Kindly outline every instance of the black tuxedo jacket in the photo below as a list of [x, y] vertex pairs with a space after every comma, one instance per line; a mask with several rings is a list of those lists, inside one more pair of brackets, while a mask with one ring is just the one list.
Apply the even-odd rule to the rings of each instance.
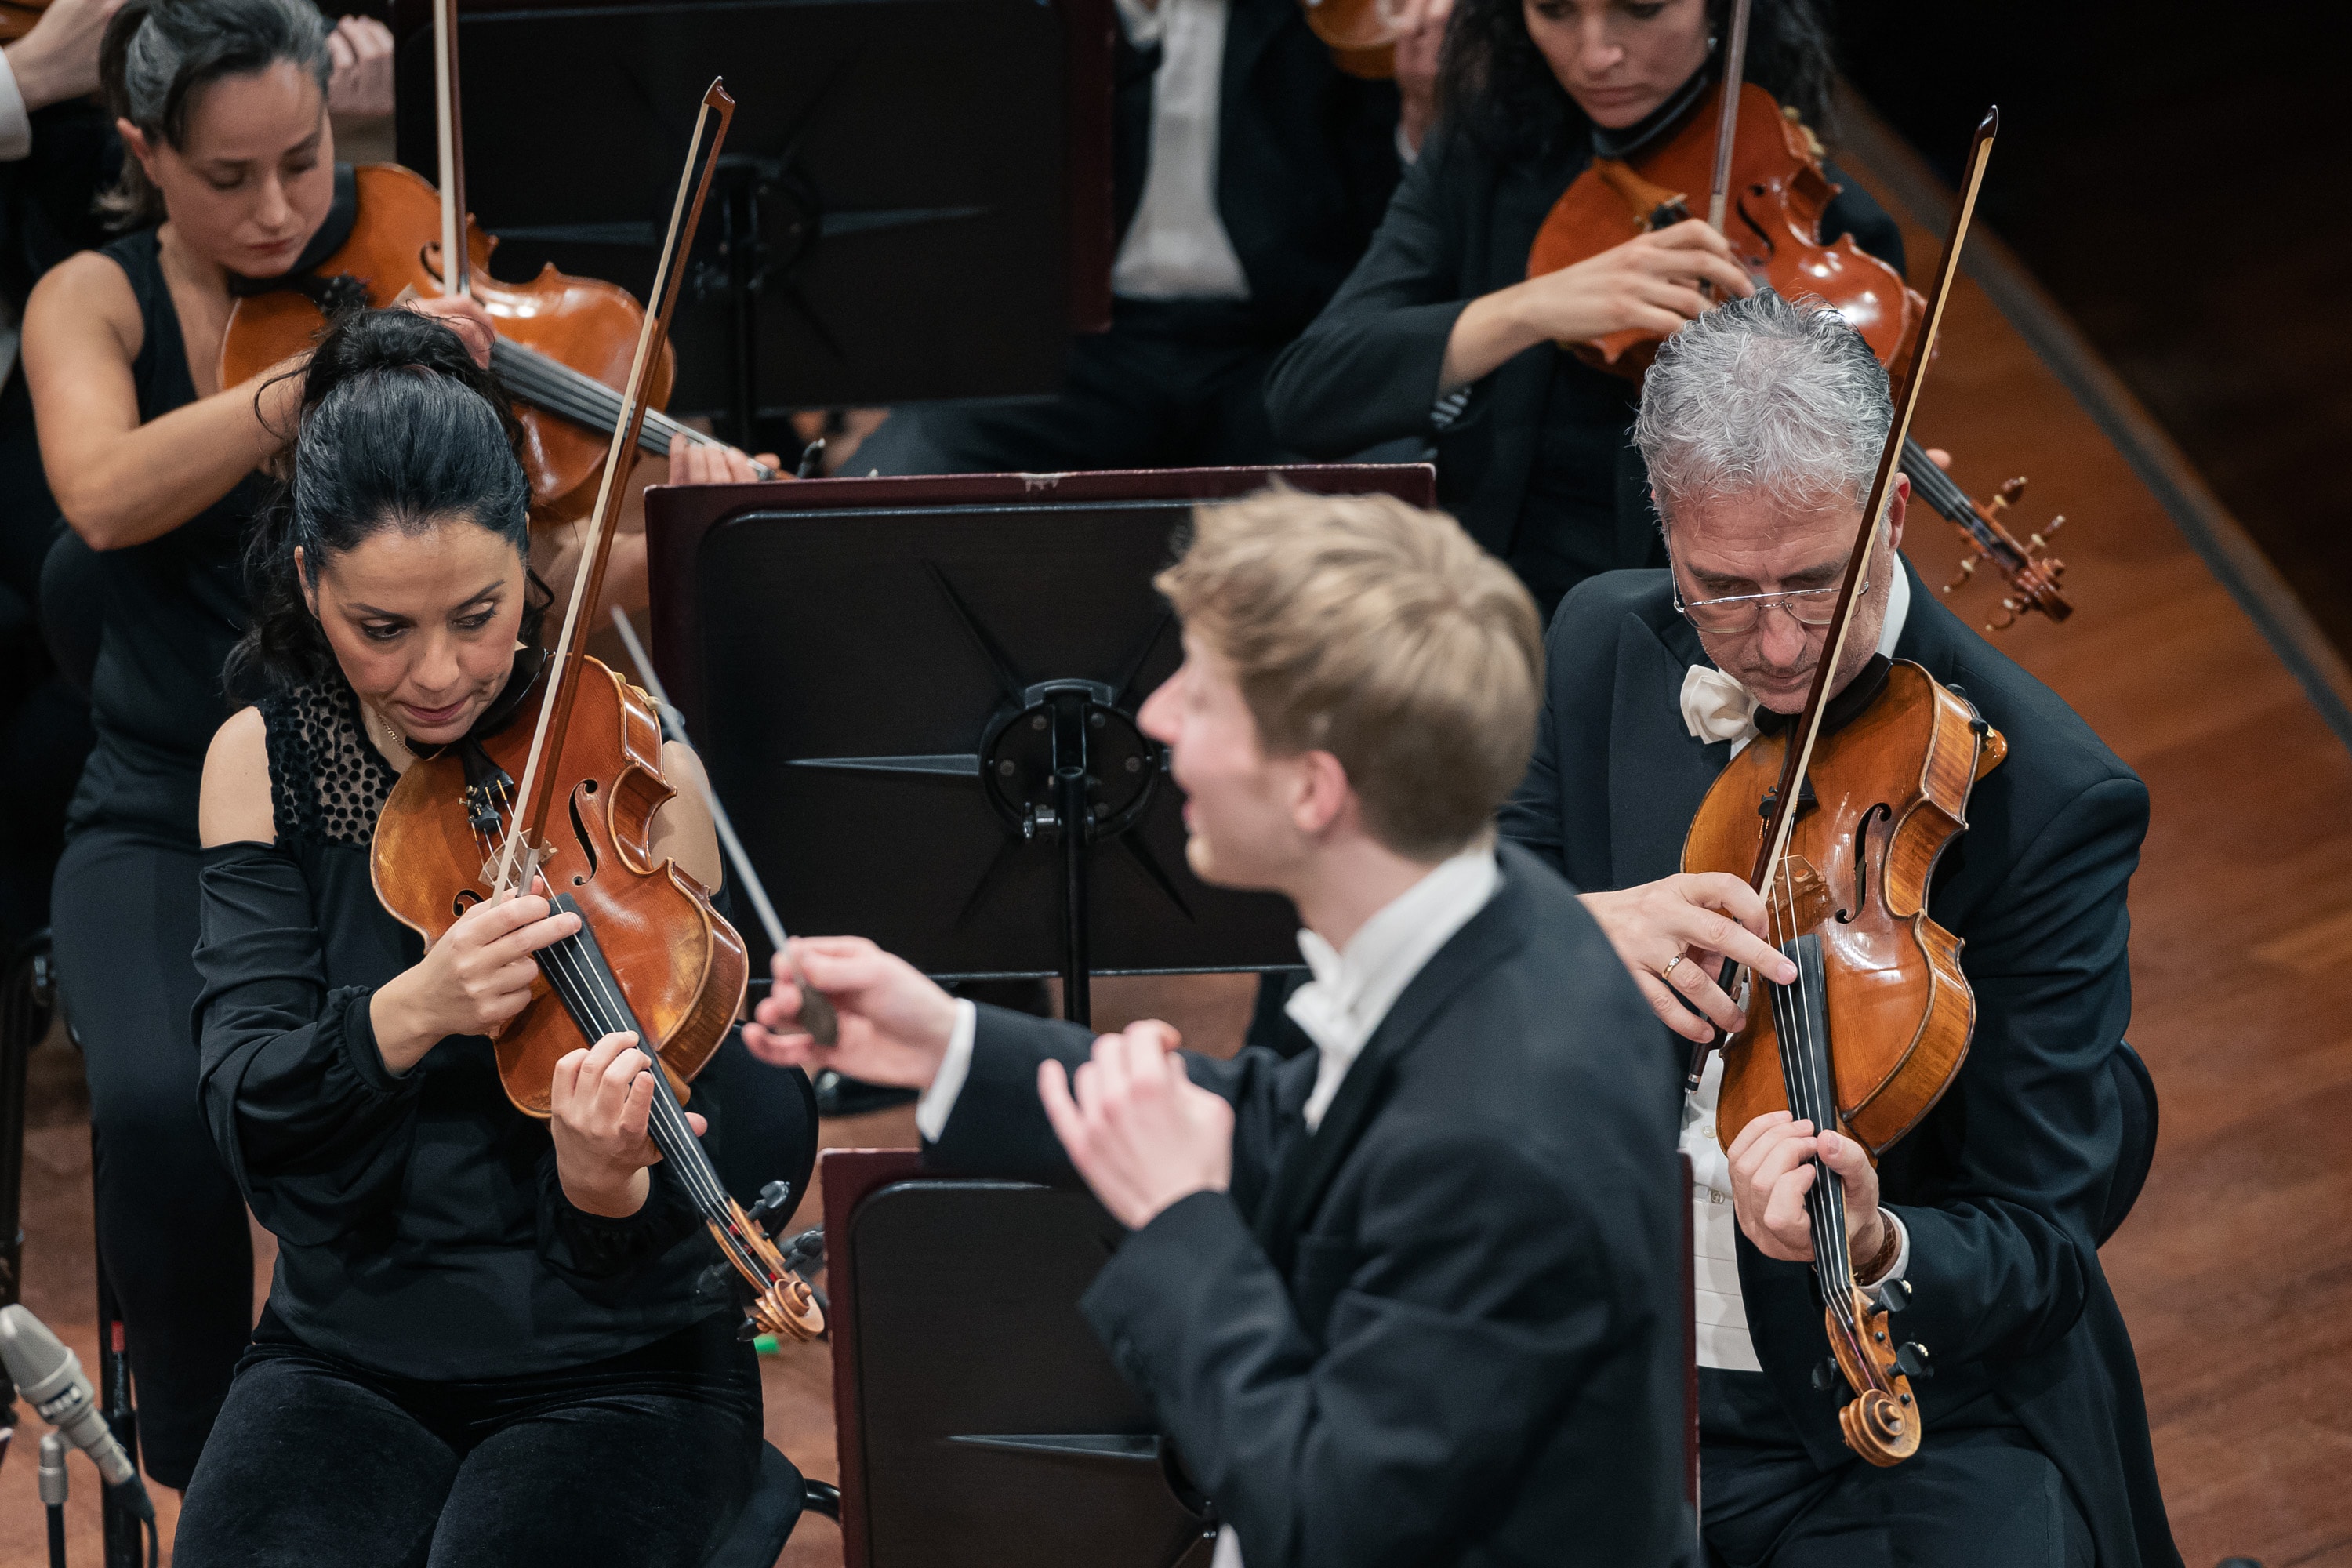
[[[1590, 159], [1582, 140], [1552, 155], [1501, 159], [1475, 140], [1439, 129], [1401, 184], [1370, 248], [1317, 321], [1279, 356], [1267, 380], [1267, 405], [1278, 440], [1312, 458], [1335, 459], [1399, 437], [1433, 436], [1436, 444], [1439, 500], [1492, 554], [1507, 555], [1538, 451], [1558, 350], [1547, 344], [1527, 350], [1473, 384], [1465, 409], [1440, 431], [1431, 426], [1444, 351], [1455, 320], [1469, 301], [1525, 279], [1529, 250], [1547, 214]], [[1585, 433], [1613, 451], [1618, 467], [1617, 563], [1626, 566], [1663, 563], [1643, 470], [1625, 435], [1633, 416], [1629, 383], [1625, 418], [1618, 427]], [[1832, 176], [1846, 187], [1823, 215], [1825, 234], [1853, 233], [1861, 248], [1903, 265], [1899, 229], [1881, 207], [1832, 169]], [[1613, 383], [1601, 371], [1581, 374]]]
[[[1361, 256], [1398, 181], [1400, 166], [1394, 142], [1399, 110], [1394, 83], [1365, 81], [1342, 73], [1307, 26], [1299, 0], [1231, 0], [1221, 80], [1218, 160], [1214, 188], [1219, 215], [1250, 283], [1250, 313], [1272, 333], [1286, 339], [1315, 316]], [[1139, 204], [1149, 163], [1154, 82], [1163, 51], [1134, 49], [1121, 29], [1116, 47], [1113, 154], [1116, 232], [1124, 237]]]
[[[1231, 1062], [1189, 1058], [1192, 1076], [1235, 1105], [1232, 1190], [1182, 1199], [1127, 1239], [1086, 1296], [1082, 1308], [1127, 1377], [1147, 1395], [1195, 1478], [1238, 1531], [1248, 1568], [1369, 1568], [1424, 1563], [1626, 1568], [1688, 1562], [1694, 1535], [1682, 1485], [1681, 1184], [1676, 1158], [1678, 1063], [1635, 1047], [1657, 1028], [1599, 930], [1552, 870], [1506, 846], [1499, 891], [1412, 981], [1354, 1064], [1315, 1133], [1300, 1120], [1318, 1063], [1252, 1047]], [[1084, 1060], [1088, 1031], [983, 1007], [971, 1071], [931, 1162], [957, 1169], [1045, 1175], [1068, 1172], [1034, 1087], [1041, 1059]]]
[[[1929, 913], [1965, 942], [1961, 960], [1979, 1007], [1967, 1064], [1937, 1108], [1881, 1161], [1884, 1200], [1910, 1230], [1913, 1300], [1896, 1325], [1932, 1352], [1936, 1376], [1917, 1385], [1929, 1446], [1944, 1415], [2021, 1424], [2059, 1467], [2093, 1531], [2101, 1564], [2178, 1563], [2157, 1482], [2133, 1349], [2099, 1265], [2095, 1235], [2118, 1162], [2123, 1128], [2107, 1066], [2130, 1015], [2126, 887], [2148, 822], [2144, 784], [2056, 695], [1958, 622], [1912, 574], [1911, 608], [1895, 652], [1964, 694], [2009, 741], [2009, 757], [1973, 788], [1967, 829], [1947, 848], [1931, 886]], [[1530, 773], [1502, 816], [1503, 832], [1592, 889], [1633, 886], [1676, 872], [1685, 833], [1730, 749], [1689, 736], [1677, 700], [1686, 668], [1707, 661], [1696, 636], [1672, 606], [1667, 573], [1616, 572], [1587, 581], [1564, 601], [1547, 635], [1548, 694]], [[1740, 1281], [1758, 1354], [1807, 1450], [1823, 1468], [1849, 1461], [1836, 1427], [1837, 1397], [1812, 1390], [1809, 1373], [1824, 1356], [1821, 1313], [1809, 1267], [1767, 1259], [1740, 1236]], [[1685, 1047], [1657, 1026], [1659, 1048], [1680, 1060]]]

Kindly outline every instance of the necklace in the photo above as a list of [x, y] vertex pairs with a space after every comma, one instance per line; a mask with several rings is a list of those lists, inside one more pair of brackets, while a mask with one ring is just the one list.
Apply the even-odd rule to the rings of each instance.
[[371, 704], [362, 703], [362, 707], [369, 716], [374, 720], [386, 740], [395, 744], [412, 756], [415, 755], [415, 748], [402, 733]]

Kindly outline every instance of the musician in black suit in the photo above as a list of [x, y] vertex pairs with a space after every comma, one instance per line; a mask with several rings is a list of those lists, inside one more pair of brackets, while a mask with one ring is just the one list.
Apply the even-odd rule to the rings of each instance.
[[[1727, 1565], [1907, 1564], [2022, 1568], [2179, 1563], [2157, 1483], [2135, 1358], [2096, 1252], [2124, 1141], [2113, 1069], [2130, 1011], [2126, 891], [2147, 822], [2147, 790], [2063, 701], [1943, 610], [1898, 557], [1907, 484], [1898, 479], [1837, 689], [1867, 693], [1889, 658], [1915, 661], [1974, 705], [2008, 742], [2007, 759], [1974, 786], [1962, 832], [1937, 865], [1928, 912], [1958, 936], [1978, 1009], [1972, 1049], [1941, 1102], [1873, 1169], [1853, 1141], [1773, 1115], [1737, 1129], [1714, 1122], [1719, 1058], [1685, 1103], [1684, 1144], [1703, 1178], [1697, 1203], [1705, 1536], [1712, 1559]], [[1794, 968], [1759, 940], [1765, 906], [1737, 877], [1678, 874], [1683, 836], [1734, 750], [1802, 708], [1891, 414], [1885, 378], [1859, 337], [1831, 311], [1807, 312], [1767, 292], [1705, 315], [1668, 342], [1647, 380], [1637, 433], [1664, 521], [1670, 569], [1598, 576], [1568, 595], [1548, 634], [1549, 691], [1532, 768], [1501, 817], [1505, 837], [1549, 860], [1575, 882], [1661, 1017], [1691, 1042], [1741, 1016], [1713, 979], [1725, 955], [1785, 981]], [[1843, 1395], [1810, 1381], [1826, 1349], [1804, 1204], [1816, 1153], [1843, 1184], [1857, 1282], [1892, 1307], [1897, 1333], [1929, 1349], [1933, 1379], [1917, 1383], [1925, 1445], [1910, 1461], [1874, 1470], [1843, 1447], [1835, 1414]]]
[[[1655, 518], [1629, 439], [1638, 384], [1586, 364], [1559, 345], [1631, 327], [1665, 333], [1706, 308], [1705, 285], [1719, 299], [1750, 291], [1726, 243], [1700, 216], [1625, 242], [1578, 266], [1529, 279], [1529, 249], [1552, 206], [1596, 156], [1638, 160], [1689, 124], [1721, 71], [1727, 0], [1672, 0], [1639, 6], [1605, 0], [1457, 0], [1440, 74], [1444, 120], [1400, 187], [1369, 250], [1318, 320], [1276, 362], [1265, 393], [1276, 436], [1286, 447], [1325, 460], [1410, 437], [1435, 445], [1440, 500], [1528, 584], [1545, 617], [1575, 583], [1599, 570], [1657, 564]], [[1746, 75], [1815, 128], [1825, 124], [1832, 54], [1813, 0], [1755, 0]], [[1825, 212], [1821, 230], [1902, 267], [1900, 231], [1870, 197], [1831, 170], [1845, 189]]]
[[1347, 74], [1307, 26], [1299, 0], [1118, 0], [1112, 152], [1116, 252], [1110, 330], [1073, 337], [1063, 389], [1047, 398], [902, 406], [852, 455], [854, 471], [892, 474], [1265, 463], [1281, 456], [1267, 425], [1262, 386], [1270, 358], [1313, 318], [1362, 253], [1396, 184], [1402, 153], [1398, 87]]
[[[925, 1089], [918, 1117], [933, 1163], [1002, 1174], [1077, 1171], [1131, 1234], [1087, 1293], [1081, 1308], [1231, 1526], [1248, 1568], [1424, 1563], [1649, 1565], [1688, 1562], [1694, 1531], [1683, 1494], [1679, 1176], [1673, 1159], [1675, 1060], [1644, 1049], [1656, 1027], [1571, 891], [1531, 855], [1493, 844], [1491, 814], [1521, 772], [1539, 697], [1536, 623], [1525, 592], [1450, 521], [1385, 498], [1321, 499], [1280, 492], [1201, 513], [1197, 542], [1160, 583], [1185, 620], [1186, 662], [1141, 712], [1187, 795], [1188, 858], [1210, 882], [1280, 890], [1297, 903], [1315, 982], [1290, 1005], [1318, 1049], [1289, 1062], [1255, 1048], [1228, 1062], [1171, 1053], [1173, 1030], [1147, 1022], [1114, 1037], [953, 1000], [902, 962], [854, 939], [794, 942], [747, 1041], [762, 1056]], [[822, 1049], [797, 1031], [795, 966], [841, 1013], [840, 1045]]]

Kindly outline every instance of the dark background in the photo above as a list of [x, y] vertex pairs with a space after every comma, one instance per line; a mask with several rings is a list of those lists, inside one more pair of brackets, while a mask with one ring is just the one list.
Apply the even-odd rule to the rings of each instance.
[[2352, 500], [2336, 468], [2352, 443], [2352, 312], [2347, 164], [2352, 132], [2344, 69], [2352, 50], [2352, 7], [2293, 0], [2221, 5], [2178, 1], [1973, 0], [1969, 4], [1843, 0], [1837, 20], [1844, 68], [1859, 93], [1950, 180], [1982, 108], [2000, 104], [2002, 137], [1979, 211], [2058, 300], [2272, 559], [2339, 649], [2352, 655]]

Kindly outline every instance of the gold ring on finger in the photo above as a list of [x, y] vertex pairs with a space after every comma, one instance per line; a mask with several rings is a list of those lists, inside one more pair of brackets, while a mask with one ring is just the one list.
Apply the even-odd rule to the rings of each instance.
[[1672, 976], [1676, 966], [1685, 962], [1685, 955], [1678, 952], [1659, 973], [1661, 979], [1672, 985]]

